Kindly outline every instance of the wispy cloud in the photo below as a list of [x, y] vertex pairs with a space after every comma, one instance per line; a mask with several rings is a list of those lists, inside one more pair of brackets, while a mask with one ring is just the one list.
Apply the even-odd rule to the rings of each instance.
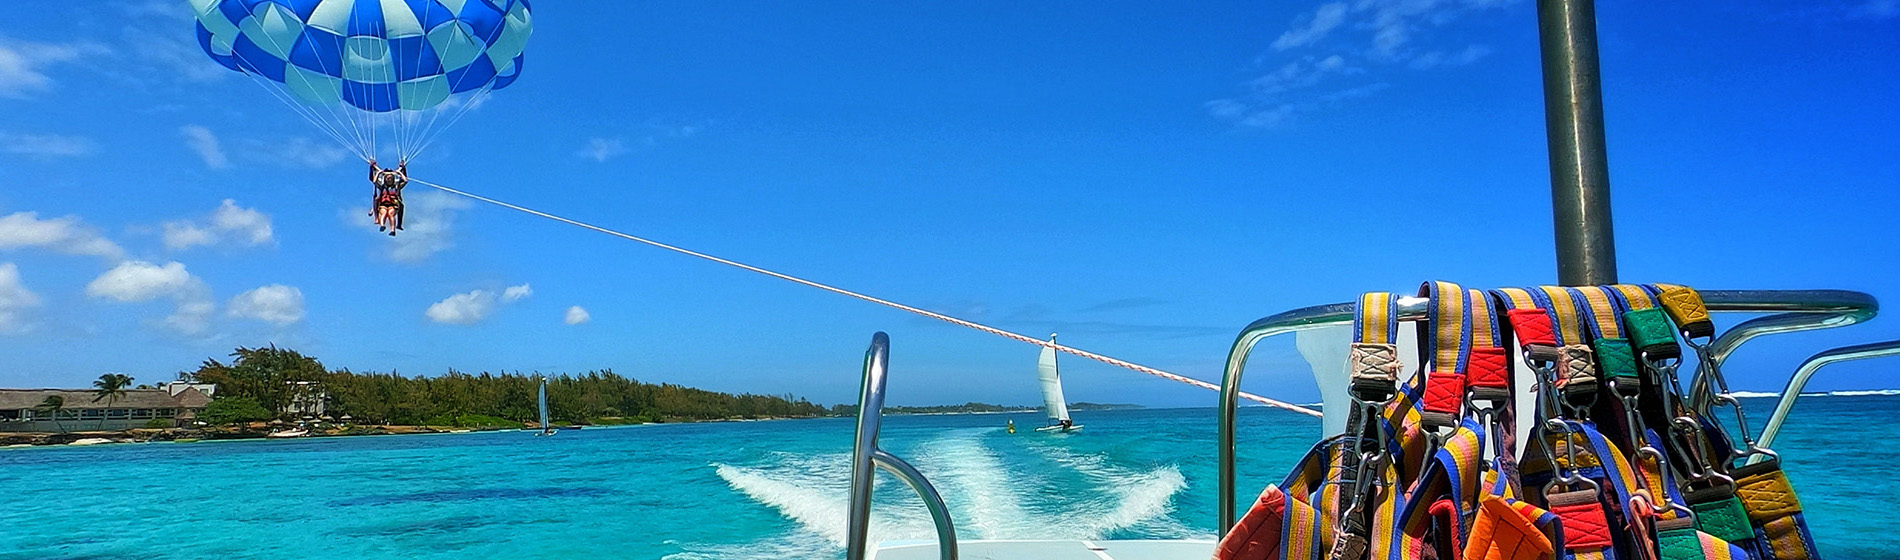
[[567, 325], [580, 325], [591, 321], [591, 314], [585, 309], [579, 306], [571, 306], [565, 312], [563, 322]]
[[233, 297], [227, 305], [228, 314], [234, 317], [258, 320], [281, 326], [292, 324], [302, 320], [305, 314], [305, 301], [300, 289], [292, 286], [272, 284], [250, 290]]
[[96, 43], [85, 42], [63, 43], [45, 43], [17, 40], [0, 37], [0, 97], [21, 99], [53, 88], [53, 79], [45, 73], [48, 67], [59, 64], [75, 62], [87, 57], [104, 54], [109, 50]]
[[48, 134], [25, 134], [0, 132], [0, 150], [10, 154], [25, 156], [37, 159], [48, 159], [78, 157], [92, 154], [95, 150], [95, 144], [86, 137]]
[[1212, 116], [1246, 127], [1273, 128], [1333, 104], [1374, 94], [1389, 85], [1381, 76], [1392, 67], [1420, 71], [1469, 65], [1486, 57], [1493, 50], [1481, 43], [1451, 46], [1430, 44], [1431, 31], [1453, 23], [1466, 15], [1516, 4], [1522, 0], [1355, 0], [1327, 2], [1297, 17], [1270, 45], [1271, 55], [1261, 59], [1274, 70], [1250, 81], [1245, 95], [1208, 101], [1204, 107]]
[[10, 262], [0, 262], [0, 334], [20, 334], [31, 330], [32, 326], [28, 320], [27, 314], [30, 309], [37, 307], [41, 304], [39, 296], [26, 288], [22, 280], [16, 265]]
[[525, 284], [504, 289], [499, 295], [493, 291], [479, 289], [452, 295], [429, 306], [424, 313], [427, 318], [434, 322], [446, 324], [463, 325], [478, 323], [490, 316], [501, 305], [515, 302], [531, 294], [531, 290]]
[[643, 127], [639, 135], [631, 138], [627, 136], [598, 137], [590, 138], [577, 153], [579, 157], [597, 162], [604, 162], [640, 150], [650, 149], [669, 139], [681, 139], [695, 137], [702, 128], [697, 125], [663, 124], [650, 124]]
[[94, 228], [85, 224], [76, 215], [49, 219], [40, 219], [36, 212], [15, 212], [0, 218], [0, 250], [7, 250], [27, 248], [41, 248], [67, 254], [94, 256], [115, 260], [124, 257], [124, 250], [115, 243], [105, 238]]
[[597, 162], [603, 162], [629, 152], [624, 138], [604, 138], [596, 137], [588, 140], [586, 144], [576, 155]]
[[1312, 14], [1303, 16], [1295, 22], [1295, 26], [1284, 33], [1271, 44], [1272, 50], [1279, 51], [1309, 45], [1322, 39], [1346, 20], [1348, 9], [1346, 2], [1333, 2], [1321, 6]]
[[219, 140], [211, 130], [203, 126], [195, 125], [187, 125], [180, 128], [180, 132], [184, 139], [186, 146], [196, 153], [207, 167], [214, 169], [222, 169], [228, 167], [229, 161], [220, 146]]
[[124, 262], [102, 274], [87, 285], [86, 293], [92, 297], [125, 303], [135, 303], [170, 298], [175, 304], [174, 312], [161, 321], [165, 327], [184, 335], [199, 335], [208, 330], [215, 306], [210, 297], [210, 290], [202, 281], [188, 272], [184, 264], [174, 261], [161, 265], [136, 260]]
[[240, 246], [258, 246], [274, 244], [274, 232], [270, 216], [255, 209], [238, 206], [233, 199], [224, 199], [205, 221], [181, 220], [164, 223], [162, 229], [163, 242], [167, 249], [182, 250], [197, 246], [224, 244]]
[[241, 161], [247, 165], [266, 165], [296, 169], [326, 169], [352, 159], [352, 153], [331, 141], [317, 140], [300, 136], [268, 140], [255, 138], [243, 138], [233, 142], [241, 147]]
[[508, 287], [503, 291], [502, 298], [503, 302], [514, 302], [528, 297], [533, 294], [533, 290], [529, 284], [523, 284], [521, 285]]

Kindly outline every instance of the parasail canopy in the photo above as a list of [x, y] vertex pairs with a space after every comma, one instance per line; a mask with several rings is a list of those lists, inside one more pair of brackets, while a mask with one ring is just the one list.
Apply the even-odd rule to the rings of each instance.
[[339, 142], [367, 159], [387, 150], [404, 159], [412, 157], [489, 92], [512, 85], [523, 69], [525, 45], [534, 28], [528, 0], [187, 0], [196, 16], [198, 43], [215, 62], [251, 77]]

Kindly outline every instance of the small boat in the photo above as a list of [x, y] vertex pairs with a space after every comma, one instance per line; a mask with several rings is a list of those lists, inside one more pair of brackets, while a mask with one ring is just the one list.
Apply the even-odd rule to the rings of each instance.
[[98, 438], [84, 438], [78, 439], [70, 443], [69, 445], [78, 446], [83, 446], [105, 444], [113, 443], [113, 440], [105, 438]]
[[309, 431], [303, 428], [294, 428], [267, 433], [266, 437], [279, 439], [290, 438], [304, 437], [308, 435]]
[[[1071, 432], [1079, 430], [1083, 427], [1072, 423], [1062, 389], [1057, 366], [1056, 350], [1050, 346], [1044, 346], [1038, 361], [1039, 376], [1045, 403], [1044, 409], [1049, 421], [1048, 425], [1035, 428], [1036, 432]], [[1056, 335], [1052, 333], [1050, 343], [1054, 343]]]
[[540, 429], [536, 436], [550, 436], [558, 433], [555, 427], [551, 426], [549, 416], [549, 411], [547, 401], [547, 385], [548, 381], [546, 376], [541, 376], [538, 394], [539, 408], [539, 421], [538, 425]]

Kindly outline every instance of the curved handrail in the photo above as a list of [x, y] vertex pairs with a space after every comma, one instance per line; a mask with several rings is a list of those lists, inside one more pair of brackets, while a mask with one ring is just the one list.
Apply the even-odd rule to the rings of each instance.
[[[1858, 292], [1835, 290], [1713, 290], [1700, 292], [1709, 311], [1732, 312], [1783, 312], [1746, 321], [1723, 333], [1711, 345], [1719, 360], [1725, 358], [1744, 343], [1764, 335], [1849, 325], [1865, 320], [1877, 312], [1877, 302], [1872, 296]], [[1269, 316], [1253, 322], [1240, 333], [1230, 351], [1223, 377], [1218, 412], [1219, 473], [1218, 520], [1223, 533], [1236, 522], [1236, 446], [1235, 419], [1238, 403], [1238, 392], [1246, 363], [1255, 345], [1269, 337], [1352, 321], [1354, 303], [1335, 303], [1298, 309]], [[1400, 321], [1418, 321], [1427, 315], [1428, 300], [1421, 298], [1399, 298], [1397, 315]]]
[[1839, 362], [1888, 356], [1900, 355], [1900, 340], [1835, 348], [1814, 355], [1802, 363], [1791, 377], [1762, 433], [1758, 445], [1764, 448], [1769, 448], [1800, 393], [1812, 376], [1822, 367]]
[[889, 336], [881, 331], [874, 334], [864, 361], [852, 464], [849, 509], [847, 513], [847, 560], [861, 560], [866, 557], [874, 468], [882, 468], [903, 481], [920, 495], [931, 515], [937, 535], [942, 560], [957, 560], [957, 546], [954, 527], [947, 508], [940, 495], [921, 473], [909, 464], [877, 447], [877, 439], [881, 426], [881, 412], [888, 369]]

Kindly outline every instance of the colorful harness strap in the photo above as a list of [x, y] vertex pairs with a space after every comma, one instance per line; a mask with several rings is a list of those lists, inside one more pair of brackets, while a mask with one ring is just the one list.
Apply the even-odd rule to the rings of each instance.
[[1471, 310], [1465, 290], [1450, 282], [1435, 281], [1425, 283], [1419, 290], [1421, 296], [1429, 297], [1432, 302], [1426, 327], [1431, 331], [1430, 337], [1420, 336], [1431, 344], [1421, 346], [1432, 359], [1419, 370], [1425, 375], [1422, 420], [1427, 430], [1437, 430], [1458, 425], [1465, 399], [1467, 369], [1472, 346], [1473, 326], [1468, 320]]
[[1347, 434], [1353, 440], [1353, 453], [1346, 457], [1352, 486], [1340, 508], [1329, 558], [1336, 560], [1356, 560], [1365, 558], [1373, 541], [1372, 529], [1391, 525], [1374, 521], [1384, 506], [1391, 503], [1397, 475], [1391, 471], [1393, 453], [1387, 445], [1394, 440], [1389, 408], [1398, 392], [1397, 379], [1402, 367], [1395, 338], [1397, 331], [1396, 300], [1391, 293], [1371, 292], [1361, 296], [1355, 310], [1354, 339], [1349, 352], [1349, 392], [1353, 399]]

